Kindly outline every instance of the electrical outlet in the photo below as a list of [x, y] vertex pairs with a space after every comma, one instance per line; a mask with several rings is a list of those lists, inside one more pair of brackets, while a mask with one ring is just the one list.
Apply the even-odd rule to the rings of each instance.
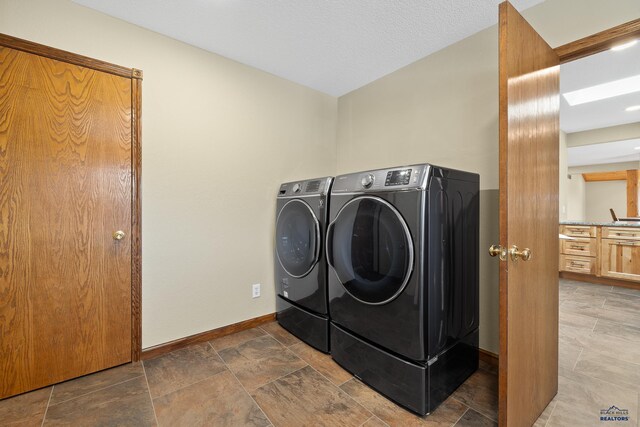
[[253, 284], [252, 287], [252, 298], [256, 298], [260, 297], [261, 293], [261, 285], [259, 284]]

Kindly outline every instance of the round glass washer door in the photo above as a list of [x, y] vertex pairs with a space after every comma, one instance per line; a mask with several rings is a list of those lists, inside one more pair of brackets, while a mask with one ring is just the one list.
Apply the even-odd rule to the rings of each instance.
[[302, 200], [294, 199], [286, 203], [279, 213], [276, 224], [276, 254], [280, 264], [289, 275], [296, 278], [304, 277], [311, 271], [318, 261], [320, 252], [320, 229], [318, 220], [309, 205]]
[[396, 298], [405, 288], [411, 275], [414, 257], [413, 242], [407, 224], [397, 209], [385, 200], [370, 196], [362, 196], [351, 200], [344, 205], [328, 228], [327, 239], [327, 258], [347, 292], [361, 302], [373, 305], [385, 304]]

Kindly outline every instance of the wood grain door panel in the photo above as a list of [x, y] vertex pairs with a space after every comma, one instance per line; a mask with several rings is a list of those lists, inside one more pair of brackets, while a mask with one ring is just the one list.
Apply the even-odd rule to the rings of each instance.
[[[131, 80], [126, 78], [0, 46], [0, 296], [0, 398], [12, 395], [131, 361], [131, 223], [131, 147], [132, 135]], [[116, 242], [111, 235], [116, 230], [124, 230], [128, 236]]]
[[501, 426], [531, 426], [557, 392], [558, 378], [558, 238], [559, 64], [558, 56], [510, 4], [506, 2], [500, 5], [499, 68], [500, 110], [500, 244], [508, 248], [514, 245], [531, 249], [533, 256], [530, 261], [508, 261], [500, 263], [500, 319], [499, 420]]

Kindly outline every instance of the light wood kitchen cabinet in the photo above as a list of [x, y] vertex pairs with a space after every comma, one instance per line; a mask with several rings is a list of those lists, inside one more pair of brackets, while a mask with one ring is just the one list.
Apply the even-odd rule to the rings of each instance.
[[560, 225], [560, 233], [573, 238], [572, 240], [560, 240], [560, 249], [559, 270], [563, 271], [593, 275], [597, 274], [597, 257], [598, 253], [597, 238], [597, 227], [592, 226], [570, 225]]
[[[573, 239], [568, 240], [562, 239], [559, 245], [559, 270], [567, 274], [572, 273], [588, 276], [602, 280], [607, 280], [618, 279], [626, 282], [618, 282], [620, 286], [628, 286], [623, 283], [640, 282], [640, 227], [597, 226], [585, 225], [561, 225], [559, 232]], [[581, 280], [580, 278], [572, 277], [576, 280]], [[639, 285], [631, 284], [633, 288]], [[616, 284], [615, 280], [611, 284]]]
[[635, 228], [603, 227], [602, 231], [600, 265], [601, 265], [600, 272], [602, 276], [629, 280], [640, 281], [640, 230]]

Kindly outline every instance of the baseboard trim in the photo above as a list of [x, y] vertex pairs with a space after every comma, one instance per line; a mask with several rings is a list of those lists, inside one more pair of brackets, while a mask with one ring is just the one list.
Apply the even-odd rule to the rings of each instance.
[[580, 281], [591, 283], [598, 284], [628, 288], [633, 289], [640, 290], [640, 283], [611, 278], [592, 276], [594, 275], [583, 274], [563, 271], [559, 273], [559, 277], [564, 279]]
[[497, 354], [481, 348], [479, 348], [479, 358], [486, 363], [490, 364], [492, 366], [498, 367], [499, 363], [499, 359]]
[[151, 347], [142, 350], [141, 355], [141, 360], [147, 360], [194, 344], [208, 341], [238, 332], [256, 327], [269, 322], [273, 321], [277, 318], [274, 312], [266, 315], [250, 319], [222, 327], [196, 334]]

